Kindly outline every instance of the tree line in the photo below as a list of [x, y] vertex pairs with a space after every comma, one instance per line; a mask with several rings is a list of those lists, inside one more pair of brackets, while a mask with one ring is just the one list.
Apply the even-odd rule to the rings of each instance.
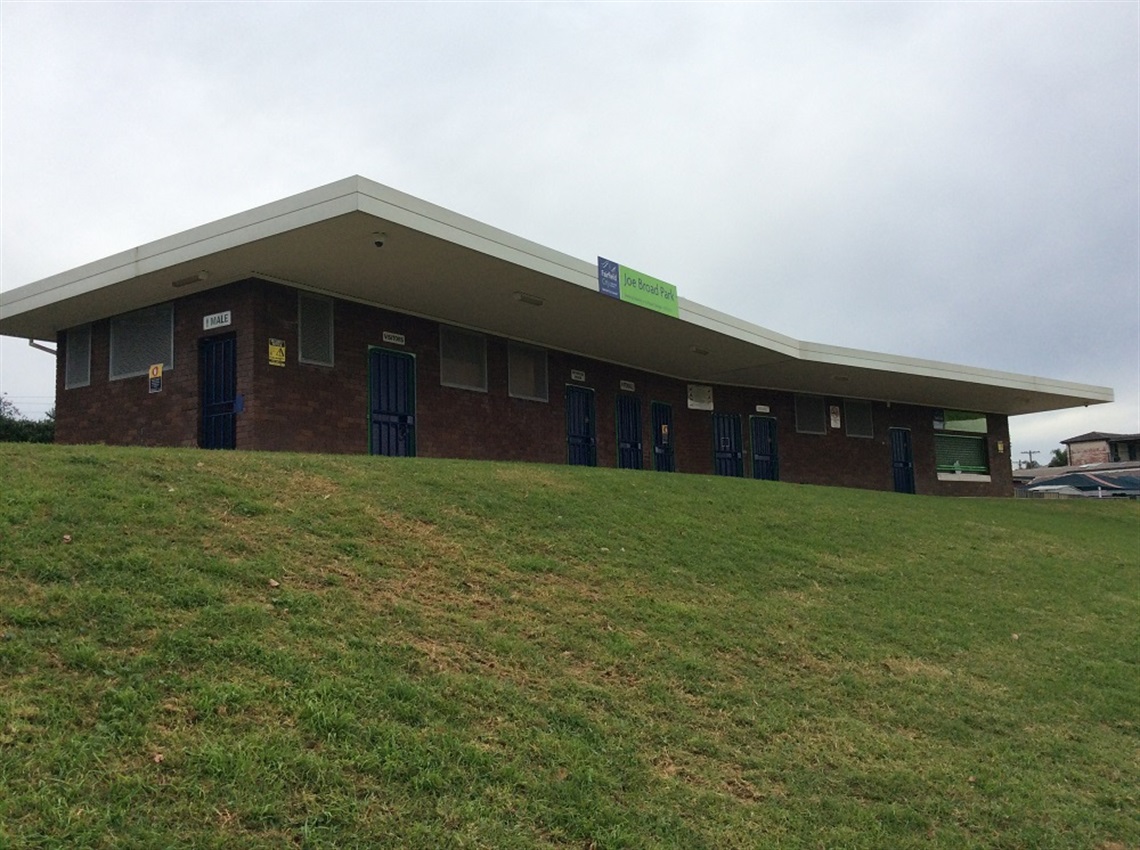
[[52, 443], [54, 439], [55, 425], [55, 416], [54, 407], [46, 413], [43, 419], [31, 420], [24, 417], [10, 399], [0, 393], [0, 442]]

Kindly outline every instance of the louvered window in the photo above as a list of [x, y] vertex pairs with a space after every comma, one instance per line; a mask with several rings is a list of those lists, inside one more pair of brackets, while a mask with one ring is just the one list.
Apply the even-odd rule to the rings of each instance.
[[796, 429], [797, 433], [818, 434], [827, 434], [827, 415], [825, 399], [819, 396], [801, 395], [795, 395], [795, 417]]
[[112, 381], [147, 374], [150, 366], [162, 363], [164, 371], [172, 371], [174, 367], [173, 344], [173, 307], [167, 304], [138, 311], [113, 318], [110, 322], [110, 343], [109, 376]]
[[844, 403], [844, 411], [846, 423], [846, 433], [848, 437], [874, 438], [872, 410], [872, 402], [847, 399]]
[[487, 382], [486, 340], [483, 335], [441, 325], [440, 332], [440, 377], [441, 385], [486, 392]]
[[508, 350], [509, 396], [536, 401], [548, 402], [547, 354], [545, 350], [511, 343]]
[[65, 343], [66, 352], [65, 359], [65, 389], [69, 389], [90, 386], [91, 325], [76, 326], [66, 332]]
[[298, 358], [301, 363], [330, 367], [334, 365], [334, 335], [333, 324], [334, 304], [331, 299], [299, 292], [298, 299]]

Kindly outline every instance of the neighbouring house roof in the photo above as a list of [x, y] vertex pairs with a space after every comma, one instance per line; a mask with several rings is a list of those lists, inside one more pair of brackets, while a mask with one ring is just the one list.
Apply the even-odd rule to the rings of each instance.
[[[51, 341], [61, 330], [252, 277], [261, 278], [698, 383], [735, 385], [1007, 414], [1023, 414], [1113, 401], [1110, 388], [800, 341], [680, 297], [679, 319], [600, 295], [596, 263], [576, 259], [366, 179], [355, 176], [168, 237], [3, 293], [0, 303], [0, 334]], [[377, 231], [387, 234], [383, 249], [374, 246]]]
[[1140, 474], [1140, 460], [1130, 461], [1108, 461], [1060, 467], [1039, 466], [1034, 468], [1024, 468], [1012, 470], [1014, 480], [1031, 481], [1059, 476], [1075, 472], [1088, 472], [1096, 474], [1111, 472], [1131, 471]]
[[1039, 478], [1027, 487], [1028, 490], [1043, 488], [1071, 487], [1084, 492], [1093, 491], [1140, 493], [1140, 471], [1132, 469], [1100, 472], [1074, 471], [1055, 476]]
[[1039, 467], [1032, 469], [1015, 469], [1012, 473], [1015, 484], [1027, 490], [1038, 490], [1048, 487], [1071, 487], [1094, 492], [1098, 487], [1106, 491], [1140, 492], [1140, 460], [1101, 462], [1061, 467]]
[[1140, 440], [1140, 434], [1119, 434], [1093, 431], [1085, 434], [1060, 441], [1063, 444], [1067, 444], [1090, 442], [1115, 442]]
[[1041, 485], [1031, 489], [1036, 494], [1052, 494], [1058, 496], [1069, 496], [1080, 497], [1085, 495], [1084, 492], [1075, 487], [1060, 485], [1055, 486], [1047, 485]]

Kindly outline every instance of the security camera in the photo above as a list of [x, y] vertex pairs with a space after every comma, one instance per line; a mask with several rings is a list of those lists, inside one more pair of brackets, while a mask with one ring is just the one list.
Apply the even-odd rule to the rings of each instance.
[[387, 233], [376, 232], [372, 234], [373, 243], [376, 248], [383, 248], [388, 238]]

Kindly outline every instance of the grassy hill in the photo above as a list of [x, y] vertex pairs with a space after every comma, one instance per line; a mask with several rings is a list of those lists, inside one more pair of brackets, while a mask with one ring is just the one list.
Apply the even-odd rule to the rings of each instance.
[[422, 460], [11, 445], [0, 447], [0, 847], [437, 848], [1136, 848], [1140, 843], [1140, 505], [1120, 503], [934, 499], [695, 476]]

